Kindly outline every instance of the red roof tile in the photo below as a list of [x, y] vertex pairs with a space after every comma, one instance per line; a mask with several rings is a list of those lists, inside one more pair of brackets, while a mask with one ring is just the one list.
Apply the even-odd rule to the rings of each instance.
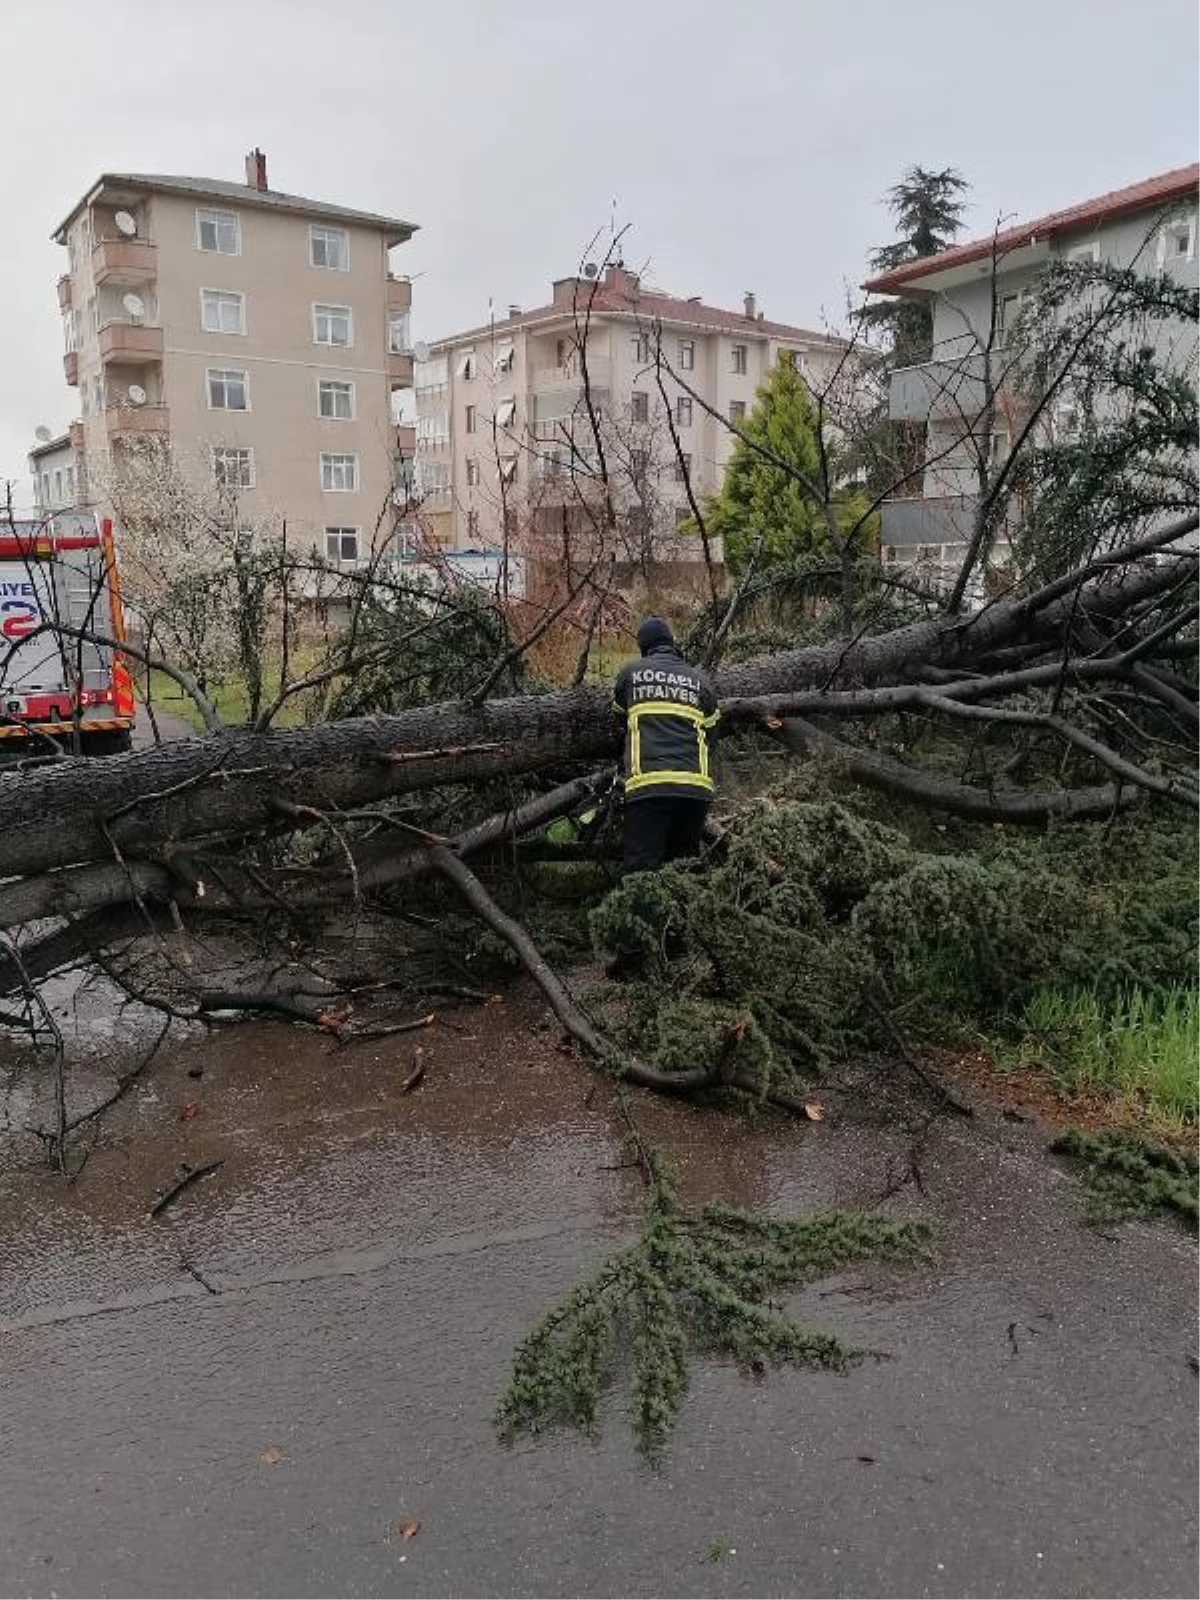
[[977, 240], [951, 248], [936, 255], [915, 259], [862, 284], [868, 292], [897, 293], [930, 273], [988, 258], [994, 249], [1001, 255], [1041, 238], [1082, 231], [1125, 215], [1195, 196], [1200, 178], [1200, 164], [1192, 164], [1151, 178]]
[[[633, 317], [650, 324], [660, 320], [675, 326], [739, 334], [749, 338], [762, 337], [843, 347], [846, 342], [835, 336], [711, 306], [700, 302], [641, 288], [635, 276], [620, 269], [610, 269], [605, 279], [597, 282], [593, 296], [591, 284], [581, 279], [578, 297], [579, 314], [612, 315]], [[518, 328], [526, 329], [534, 324], [574, 318], [572, 305], [547, 305], [433, 341], [436, 350], [469, 340], [491, 337], [502, 339]]]

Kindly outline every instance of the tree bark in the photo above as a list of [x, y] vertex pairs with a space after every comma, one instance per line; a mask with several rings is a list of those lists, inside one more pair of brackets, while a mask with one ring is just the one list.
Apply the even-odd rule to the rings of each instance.
[[[402, 793], [596, 761], [616, 754], [619, 733], [606, 690], [582, 688], [468, 706], [445, 704], [377, 717], [283, 731], [237, 731], [101, 761], [72, 759], [26, 773], [0, 773], [0, 877], [31, 876], [90, 862], [170, 856], [200, 840], [232, 839], [280, 827], [280, 803], [329, 811], [350, 810]], [[1095, 576], [1081, 588], [1062, 587], [998, 602], [968, 617], [930, 619], [875, 636], [777, 654], [727, 669], [716, 680], [721, 698], [753, 699], [808, 688], [849, 688], [911, 681], [922, 669], [967, 667], [1014, 643], [1054, 640], [1082, 611], [1094, 622], [1113, 617], [1177, 584], [1192, 556]]]

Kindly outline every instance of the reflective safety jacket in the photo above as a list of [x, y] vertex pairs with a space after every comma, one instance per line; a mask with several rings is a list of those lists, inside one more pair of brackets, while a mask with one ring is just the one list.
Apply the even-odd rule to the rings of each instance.
[[623, 667], [614, 686], [614, 707], [627, 721], [623, 770], [625, 794], [630, 802], [642, 797], [705, 797], [714, 792], [709, 760], [709, 737], [719, 718], [715, 691], [706, 673], [684, 661], [674, 645], [656, 645], [648, 655]]

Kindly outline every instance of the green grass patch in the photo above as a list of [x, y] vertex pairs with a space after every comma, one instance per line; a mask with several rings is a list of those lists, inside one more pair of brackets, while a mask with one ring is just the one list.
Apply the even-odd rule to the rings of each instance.
[[1028, 1000], [1017, 1022], [1020, 1054], [1047, 1067], [1066, 1091], [1072, 1094], [1107, 1093], [1158, 1121], [1176, 1127], [1196, 1120], [1198, 1108], [1198, 1062], [1200, 1058], [1200, 999], [1195, 989], [1173, 986], [1160, 991], [1142, 988], [1123, 988], [1107, 999], [1089, 987], [1039, 988]]
[[[204, 731], [203, 719], [193, 700], [166, 674], [153, 670], [149, 675], [149, 696], [156, 708], [180, 716], [197, 734]], [[249, 712], [248, 696], [243, 680], [233, 678], [208, 684], [207, 693], [222, 723], [231, 727], [246, 723]], [[300, 725], [305, 719], [305, 695], [299, 694], [286, 703], [274, 720], [273, 726], [292, 727]], [[279, 665], [273, 665], [267, 670], [264, 688], [264, 705], [269, 703], [279, 691]], [[289, 670], [292, 681], [312, 670], [319, 658], [313, 654], [311, 659], [294, 659]], [[144, 683], [140, 689], [140, 698], [145, 702], [147, 694]]]

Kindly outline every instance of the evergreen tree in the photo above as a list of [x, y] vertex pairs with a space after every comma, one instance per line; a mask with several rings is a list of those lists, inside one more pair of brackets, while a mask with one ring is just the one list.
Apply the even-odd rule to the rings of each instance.
[[[756, 547], [759, 565], [776, 565], [830, 552], [829, 531], [822, 507], [824, 488], [817, 414], [805, 383], [792, 365], [782, 360], [770, 370], [740, 431], [719, 492], [710, 502], [706, 515], [709, 531], [723, 538], [726, 563], [734, 574], [742, 572]], [[858, 508], [849, 495], [832, 495], [840, 524], [853, 520]], [[756, 445], [795, 469], [789, 472], [756, 449]]]
[[[938, 254], [952, 245], [961, 229], [968, 185], [960, 173], [951, 167], [937, 172], [915, 165], [906, 170], [900, 182], [890, 189], [885, 202], [896, 221], [898, 239], [874, 251], [869, 259], [873, 272], [883, 273], [917, 259]], [[932, 346], [932, 316], [929, 306], [923, 301], [898, 300], [867, 307], [861, 315], [866, 326], [882, 330], [889, 336], [892, 354], [897, 366], [928, 360]]]

